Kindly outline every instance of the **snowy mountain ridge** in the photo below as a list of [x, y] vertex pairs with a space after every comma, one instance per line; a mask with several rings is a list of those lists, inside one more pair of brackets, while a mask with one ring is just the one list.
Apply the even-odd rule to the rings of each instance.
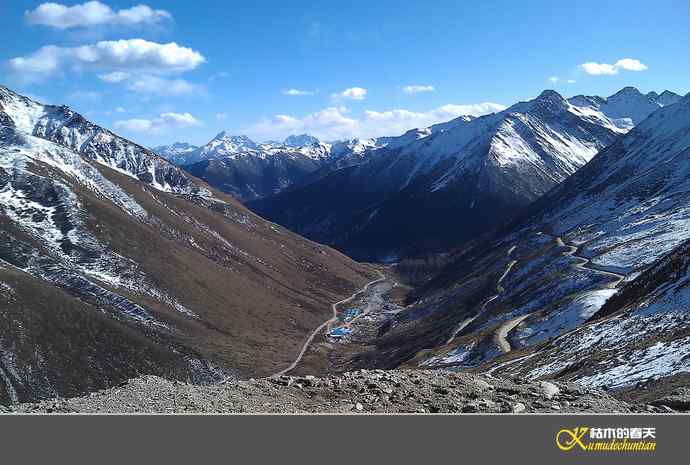
[[579, 95], [569, 99], [570, 103], [577, 106], [589, 108], [599, 111], [608, 117], [621, 129], [629, 130], [659, 108], [678, 102], [683, 97], [667, 90], [659, 94], [652, 92], [644, 94], [634, 87], [626, 87], [607, 98]]
[[455, 166], [433, 182], [433, 190], [441, 189], [452, 177], [457, 177], [468, 170], [483, 169], [477, 165], [485, 162], [482, 156], [472, 158], [476, 145], [489, 146], [489, 162], [500, 168], [514, 167], [519, 170], [538, 170], [539, 174], [560, 182], [588, 161], [612, 139], [608, 137], [602, 141], [580, 129], [580, 122], [590, 124], [593, 131], [606, 130], [615, 135], [624, 133], [611, 120], [602, 113], [572, 105], [556, 92], [547, 90], [531, 101], [518, 103], [499, 113], [457, 122], [452, 128], [432, 134], [428, 141], [424, 138], [405, 146], [401, 152], [402, 156], [415, 156], [420, 160], [413, 170], [414, 175], [429, 173], [438, 164], [451, 157], [455, 160]]
[[[533, 379], [555, 377], [593, 385], [626, 388], [660, 378], [690, 372], [690, 353], [687, 270], [690, 228], [690, 95], [659, 109], [597, 155], [587, 165], [530, 206], [511, 226], [495, 232], [486, 242], [464, 253], [439, 282], [445, 295], [438, 300], [422, 303], [412, 310], [420, 314], [431, 314], [424, 307], [461, 309], [456, 313], [441, 313], [458, 323], [445, 328], [452, 337], [442, 339], [432, 357], [420, 356], [420, 363], [426, 366], [490, 366], [494, 371]], [[500, 291], [483, 301], [487, 304], [477, 307], [468, 303], [477, 298], [476, 276], [500, 276]], [[521, 357], [502, 357], [511, 351], [521, 351]]]
[[[73, 395], [109, 387], [139, 373], [154, 373], [173, 379], [210, 383], [246, 370], [247, 375], [274, 373], [277, 367], [288, 365], [305, 336], [303, 328], [309, 328], [347, 288], [356, 288], [371, 279], [368, 269], [333, 251], [306, 240], [249, 212], [232, 198], [214, 190], [148, 150], [90, 122], [67, 107], [43, 105], [0, 86], [0, 310], [0, 404], [57, 395]], [[276, 307], [287, 311], [271, 315]]]
[[189, 154], [199, 149], [199, 147], [185, 142], [175, 142], [174, 144], [152, 147], [152, 151], [156, 153], [165, 159], [174, 164], [179, 166], [184, 164]]
[[208, 191], [195, 185], [184, 172], [152, 152], [88, 121], [84, 117], [65, 106], [42, 105], [26, 97], [19, 95], [0, 85], [0, 122], [22, 134], [39, 137], [45, 140], [51, 141], [80, 153], [94, 161], [116, 170], [123, 174], [140, 180], [160, 190], [180, 193], [210, 195]]
[[[258, 213], [318, 241], [331, 244], [351, 255], [366, 260], [377, 260], [441, 250], [460, 245], [464, 240], [482, 233], [514, 214], [516, 208], [528, 204], [573, 174], [596, 154], [627, 131], [597, 108], [572, 104], [555, 91], [547, 90], [533, 100], [518, 103], [500, 112], [475, 118], [463, 117], [424, 129], [412, 130], [396, 138], [378, 138], [374, 148], [366, 150], [365, 162], [353, 163], [347, 170], [339, 169], [312, 183], [251, 204]], [[399, 239], [390, 235], [391, 224], [406, 232]], [[418, 219], [413, 226], [404, 219], [411, 215]], [[335, 202], [336, 196], [352, 200]], [[338, 186], [337, 192], [330, 186]]]

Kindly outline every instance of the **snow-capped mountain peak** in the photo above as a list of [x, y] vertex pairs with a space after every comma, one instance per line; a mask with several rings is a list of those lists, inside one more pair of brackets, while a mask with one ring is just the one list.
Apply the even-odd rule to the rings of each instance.
[[45, 115], [46, 111], [45, 106], [29, 98], [15, 93], [4, 86], [0, 86], [0, 122], [4, 125], [13, 127], [22, 132], [27, 134], [31, 134], [39, 120]]
[[638, 124], [652, 113], [661, 107], [675, 103], [682, 98], [678, 95], [667, 90], [659, 94], [655, 92], [644, 94], [634, 87], [630, 86], [624, 88], [607, 98], [579, 95], [568, 100], [572, 105], [591, 108], [602, 113], [612, 120], [618, 127], [626, 131]]
[[133, 178], [140, 180], [159, 190], [183, 193], [208, 193], [197, 186], [184, 173], [150, 150], [123, 138], [89, 121], [81, 115], [66, 106], [44, 105], [24, 96], [18, 94], [5, 87], [0, 86], [0, 125], [10, 128], [17, 134], [39, 138], [67, 148], [83, 156]]
[[645, 96], [635, 87], [633, 86], [626, 86], [620, 90], [609, 97], [609, 99], [632, 98], [640, 98]]
[[533, 102], [538, 103], [544, 105], [553, 105], [560, 108], [564, 108], [567, 107], [566, 99], [554, 90], [548, 89], [542, 92]]
[[237, 136], [228, 134], [226, 131], [222, 131], [209, 143], [215, 147], [222, 146], [225, 151], [232, 152], [239, 152], [245, 150], [253, 150], [258, 147], [257, 143], [245, 135], [241, 135]]
[[[381, 146], [364, 152], [366, 161], [349, 170], [336, 170], [314, 183], [293, 189], [280, 197], [254, 203], [252, 207], [262, 216], [293, 228], [319, 242], [336, 244], [352, 256], [366, 260], [382, 260], [436, 250], [446, 250], [482, 233], [509, 217], [521, 206], [531, 202], [582, 167], [599, 151], [613, 142], [624, 132], [596, 108], [583, 108], [572, 105], [556, 92], [549, 90], [530, 101], [516, 104], [504, 111], [476, 118], [459, 118], [440, 126], [410, 131], [397, 138], [378, 138], [374, 143]], [[405, 224], [404, 233], [392, 234], [390, 224]], [[362, 141], [349, 141], [350, 149], [359, 146]], [[344, 198], [353, 199], [348, 202], [340, 202]], [[410, 225], [409, 217], [416, 218]]]
[[306, 175], [319, 169], [330, 159], [331, 145], [320, 142], [317, 138], [305, 134], [289, 136], [284, 142], [269, 141], [257, 143], [245, 135], [236, 136], [223, 131], [203, 146], [185, 155], [181, 160], [186, 170], [221, 190], [243, 201], [251, 200], [278, 193], [303, 179]]
[[300, 135], [290, 135], [283, 141], [283, 145], [289, 147], [301, 147], [311, 145], [317, 145], [320, 143], [319, 139], [310, 135], [306, 134]]
[[380, 146], [375, 138], [364, 139], [356, 138], [355, 139], [345, 140], [335, 142], [332, 147], [331, 155], [334, 159], [341, 158], [346, 155], [352, 154], [360, 156], [366, 151]]
[[200, 147], [183, 142], [175, 142], [174, 144], [154, 147], [152, 150], [156, 153], [172, 163], [176, 165], [182, 165], [186, 164], [188, 156]]

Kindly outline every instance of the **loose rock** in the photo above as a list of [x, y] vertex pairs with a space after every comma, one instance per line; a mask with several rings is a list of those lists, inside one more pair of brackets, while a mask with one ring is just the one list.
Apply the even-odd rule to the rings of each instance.
[[[637, 406], [620, 401], [603, 392], [567, 383], [554, 384], [512, 380], [435, 370], [393, 370], [389, 371], [364, 371], [320, 378], [309, 375], [295, 378], [290, 376], [242, 381], [231, 380], [219, 385], [196, 385], [169, 381], [152, 375], [133, 379], [121, 386], [75, 398], [46, 400], [38, 403], [12, 405], [12, 412], [119, 413], [125, 412], [158, 413], [192, 412], [205, 413], [309, 413], [346, 412], [397, 413], [401, 412], [434, 413], [464, 412], [469, 413], [510, 413], [553, 412], [556, 405], [565, 413], [586, 412], [591, 413], [622, 412], [626, 413], [654, 411], [663, 413], [669, 406]], [[553, 387], [569, 395], [557, 394]]]

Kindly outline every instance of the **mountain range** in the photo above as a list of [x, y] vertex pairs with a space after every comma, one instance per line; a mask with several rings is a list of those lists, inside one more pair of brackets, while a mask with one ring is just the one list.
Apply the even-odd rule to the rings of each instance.
[[[327, 143], [307, 134], [288, 136], [283, 142], [269, 141], [258, 143], [244, 135], [235, 136], [222, 132], [204, 146], [198, 147], [182, 142], [177, 142], [170, 145], [154, 147], [152, 150], [167, 160], [205, 181], [214, 187], [233, 196], [244, 203], [272, 196], [295, 187], [308, 184], [336, 170], [363, 163], [374, 150], [385, 146], [389, 148], [400, 147], [432, 133], [443, 130], [449, 125], [457, 122], [437, 124], [429, 128], [413, 129], [401, 136], [362, 139], [358, 138]], [[456, 121], [460, 122], [473, 118], [464, 115]]]
[[580, 170], [525, 209], [512, 222], [451, 255], [440, 271], [416, 290], [407, 308], [380, 328], [380, 338], [349, 363], [381, 367], [407, 365], [458, 370], [470, 368], [531, 379], [553, 378], [624, 390], [686, 380], [690, 371], [690, 338], [688, 334], [688, 242], [690, 236], [690, 94], [673, 104], [661, 107], [597, 155]]
[[[244, 202], [273, 195], [302, 182], [308, 174], [318, 170], [330, 160], [339, 157], [330, 155], [333, 147], [309, 135], [289, 136], [283, 143], [273, 142], [256, 143], [246, 136], [234, 136], [221, 132], [205, 146], [194, 147], [184, 143], [176, 143], [169, 146], [155, 147], [153, 151], [218, 189]], [[335, 152], [342, 156], [346, 155], [345, 143], [335, 146]]]
[[67, 107], [43, 105], [0, 86], [0, 402], [6, 403], [62, 395], [70, 396], [111, 386], [143, 373], [200, 383], [238, 377], [270, 375], [290, 364], [307, 334], [330, 314], [330, 304], [372, 279], [373, 271], [326, 247], [306, 240], [251, 213], [232, 198], [212, 188], [147, 149], [94, 124]]
[[[660, 103], [632, 88], [627, 88], [606, 99], [591, 97], [575, 97], [567, 100], [554, 91], [546, 91], [533, 100], [516, 104], [501, 112], [477, 118], [462, 118], [424, 130], [415, 130], [402, 137], [404, 143], [390, 143], [368, 152], [364, 162], [331, 172], [309, 183], [274, 196], [251, 202], [247, 205], [261, 215], [319, 242], [327, 243], [358, 259], [378, 261], [394, 261], [400, 258], [441, 251], [458, 246], [507, 220], [520, 208], [532, 202], [579, 169], [599, 151], [612, 143], [629, 129], [629, 123], [661, 107]], [[664, 93], [664, 102], [672, 100], [670, 93]]]
[[[555, 380], [605, 387], [630, 396], [650, 396], [690, 381], [690, 258], [690, 97], [625, 88], [608, 98], [580, 95], [567, 99], [552, 90], [491, 115], [459, 118], [398, 136], [324, 143], [309, 135], [291, 136], [281, 142], [260, 142], [223, 132], [201, 148], [181, 143], [149, 150], [91, 122], [68, 107], [44, 105], [0, 86], [0, 403], [18, 403], [56, 396], [71, 397], [118, 385], [126, 379], [148, 375], [200, 384], [296, 372], [315, 374], [377, 368], [468, 370], [532, 380]], [[377, 266], [355, 262], [352, 258], [393, 263]], [[274, 383], [293, 383], [291, 377], [274, 377]]]

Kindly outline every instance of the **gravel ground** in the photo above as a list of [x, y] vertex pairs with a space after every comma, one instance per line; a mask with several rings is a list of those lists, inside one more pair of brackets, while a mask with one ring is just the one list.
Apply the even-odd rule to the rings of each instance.
[[489, 376], [421, 370], [368, 371], [362, 370], [335, 377], [317, 378], [311, 376], [297, 377], [284, 376], [276, 378], [241, 381], [209, 386], [192, 385], [151, 376], [133, 379], [121, 386], [73, 399], [53, 399], [31, 404], [21, 404], [0, 408], [3, 413], [355, 413], [569, 413], [582, 412], [591, 413], [666, 412], [668, 407], [633, 405], [617, 400], [602, 391], [570, 383], [550, 382], [527, 382], [517, 379], [500, 379]]

